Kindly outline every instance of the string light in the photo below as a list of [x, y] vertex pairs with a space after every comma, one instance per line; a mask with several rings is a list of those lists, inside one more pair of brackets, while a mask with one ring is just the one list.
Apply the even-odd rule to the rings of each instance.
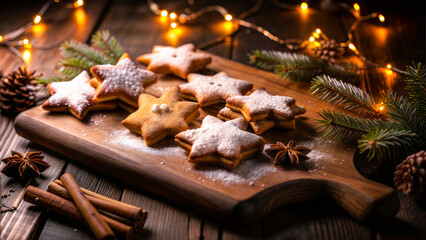
[[[174, 21], [169, 25], [173, 29], [177, 28], [178, 24], [185, 24], [198, 18], [209, 12], [217, 12], [221, 14], [227, 22], [233, 20], [233, 30], [215, 39], [199, 45], [199, 48], [202, 49], [224, 41], [228, 37], [236, 32], [240, 27], [244, 27], [252, 29], [262, 34], [277, 43], [286, 47], [291, 50], [298, 50], [305, 49], [308, 45], [313, 44], [314, 46], [321, 47], [320, 40], [328, 41], [328, 37], [323, 33], [321, 29], [317, 28], [307, 40], [291, 39], [281, 39], [259, 25], [253, 24], [244, 20], [249, 15], [259, 11], [263, 1], [262, 0], [258, 0], [254, 6], [234, 19], [223, 6], [217, 5], [213, 5], [205, 7], [195, 12], [181, 13], [177, 19], [174, 13], [170, 13], [170, 18], [178, 21]], [[345, 9], [355, 17], [355, 20], [347, 31], [347, 41], [339, 43], [340, 46], [344, 48], [348, 48], [353, 51], [356, 56], [369, 67], [382, 68], [386, 68], [386, 66], [375, 63], [369, 60], [360, 53], [355, 46], [353, 33], [361, 22], [366, 21], [370, 19], [377, 18], [382, 22], [386, 20], [383, 15], [376, 12], [363, 16], [360, 13], [360, 7], [358, 3], [351, 5], [345, 3], [341, 3], [340, 6]], [[308, 10], [308, 4], [303, 1], [300, 5], [284, 4], [274, 0], [270, 0], [277, 6], [286, 9], [301, 9], [301, 12], [304, 16]], [[164, 17], [167, 16], [167, 10], [160, 11], [157, 4], [152, 0], [147, 2], [149, 2], [150, 8], [153, 13]], [[388, 70], [403, 74], [407, 73], [402, 70], [396, 68], [392, 68]]]
[[28, 44], [29, 42], [29, 40], [27, 39], [25, 39], [22, 41], [24, 45]]
[[170, 14], [170, 19], [174, 20], [175, 19], [177, 18], [177, 14], [173, 12], [171, 13]]
[[0, 35], [0, 42], [4, 41], [3, 40], [3, 36]]
[[360, 7], [358, 3], [354, 3], [353, 6], [354, 10], [358, 12], [360, 11]]
[[22, 55], [22, 57], [25, 63], [28, 64], [31, 58], [31, 52], [29, 50], [25, 50]]
[[391, 69], [392, 67], [392, 65], [391, 64], [387, 64], [386, 67], [386, 68]]
[[78, 0], [74, 2], [74, 6], [77, 8], [80, 7], [84, 5], [84, 1], [82, 0]]
[[41, 16], [40, 15], [36, 15], [33, 21], [35, 23], [33, 24], [37, 24], [40, 23], [41, 19]]

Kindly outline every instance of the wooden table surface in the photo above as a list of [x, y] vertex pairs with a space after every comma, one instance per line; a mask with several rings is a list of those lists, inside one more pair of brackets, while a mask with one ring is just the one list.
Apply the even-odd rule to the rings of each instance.
[[[0, 158], [8, 157], [11, 150], [23, 152], [41, 150], [45, 152], [46, 159], [52, 166], [38, 178], [30, 182], [22, 182], [2, 176], [0, 186], [2, 195], [14, 189], [10, 196], [2, 199], [2, 203], [8, 206], [18, 206], [15, 211], [2, 213], [1, 225], [2, 239], [93, 239], [92, 235], [87, 226], [51, 212], [47, 212], [21, 201], [23, 190], [29, 184], [45, 189], [49, 183], [65, 172], [70, 172], [81, 186], [115, 199], [141, 206], [149, 211], [149, 217], [144, 230], [134, 239], [420, 239], [426, 237], [426, 203], [399, 193], [401, 208], [395, 218], [379, 222], [360, 223], [325, 199], [299, 203], [276, 210], [260, 221], [244, 226], [230, 226], [155, 195], [136, 189], [105, 175], [79, 165], [64, 157], [18, 136], [13, 127], [14, 116], [2, 112], [0, 118]], [[86, 42], [92, 33], [100, 29], [109, 29], [133, 59], [140, 54], [149, 52], [154, 44], [175, 45], [191, 42], [197, 45], [203, 43], [229, 31], [220, 15], [211, 13], [191, 24], [184, 26], [173, 32], [169, 32], [168, 25], [152, 14], [145, 1], [127, 0], [87, 0], [83, 8], [75, 10], [53, 7], [46, 15], [47, 22], [33, 28], [25, 35], [35, 43], [42, 45], [70, 39]], [[383, 26], [372, 20], [360, 25], [355, 35], [360, 50], [370, 59], [382, 64], [391, 63], [394, 67], [403, 68], [412, 62], [425, 61], [425, 2], [419, 1], [407, 2], [397, 0], [393, 1], [364, 1], [360, 3], [362, 14], [380, 10], [386, 17], [386, 22]], [[344, 31], [353, 20], [351, 16], [343, 13], [328, 14], [311, 8], [307, 14], [277, 8], [267, 0], [258, 12], [247, 19], [284, 38], [306, 39], [317, 26], [337, 41], [344, 41], [346, 36]], [[211, 53], [243, 63], [248, 64], [247, 52], [257, 49], [283, 49], [258, 33], [243, 28], [235, 36], [205, 50]], [[31, 20], [44, 1], [1, 1], [0, 6], [0, 34], [16, 29]], [[371, 69], [364, 72], [360, 86], [375, 96], [382, 90], [389, 89], [403, 91], [401, 77], [381, 69]], [[54, 75], [58, 69], [59, 49], [55, 47], [47, 50], [33, 49], [30, 67], [47, 76]], [[255, 1], [201, 1], [195, 1], [195, 8], [217, 3], [224, 5], [233, 15], [237, 15], [253, 5]], [[0, 48], [0, 70], [7, 74], [22, 64], [19, 59], [4, 48]], [[161, 8], [182, 11], [187, 7], [186, 1], [158, 1]], [[391, 182], [389, 176], [379, 177], [373, 179], [387, 183]]]

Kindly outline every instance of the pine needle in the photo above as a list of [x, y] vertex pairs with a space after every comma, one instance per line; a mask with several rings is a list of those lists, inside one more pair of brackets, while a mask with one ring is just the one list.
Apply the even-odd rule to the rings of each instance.
[[123, 53], [123, 51], [120, 45], [116, 39], [115, 37], [111, 36], [111, 34], [107, 31], [99, 31], [94, 34], [93, 34], [91, 39], [92, 45], [99, 48], [104, 50], [103, 54], [107, 55], [112, 58], [117, 62]]
[[413, 63], [413, 66], [407, 66], [407, 72], [406, 77], [404, 80], [407, 85], [406, 88], [409, 94], [409, 96], [417, 110], [420, 112], [424, 119], [426, 119], [426, 67], [420, 63], [416, 64]]
[[313, 79], [311, 89], [312, 95], [321, 99], [322, 100], [335, 105], [339, 105], [344, 108], [351, 111], [358, 111], [355, 113], [376, 118], [383, 116], [379, 110], [373, 98], [369, 94], [365, 92], [361, 89], [351, 84], [329, 77], [331, 76], [321, 75], [323, 76], [318, 76]]
[[403, 159], [402, 158], [412, 152], [418, 147], [420, 143], [419, 139], [415, 133], [406, 130], [396, 129], [375, 129], [362, 136], [358, 141], [358, 148], [360, 149], [360, 153], [368, 152], [367, 156], [370, 161], [374, 158], [380, 159], [395, 160]]
[[90, 64], [95, 65], [110, 64], [114, 64], [115, 60], [112, 58], [103, 54], [103, 53], [91, 47], [86, 44], [72, 40], [68, 42], [64, 42], [61, 46], [61, 54], [64, 59], [76, 59], [86, 61]]
[[90, 75], [90, 69], [93, 65], [86, 61], [82, 61], [81, 59], [69, 58], [61, 61], [60, 64], [62, 66], [60, 70], [61, 73], [71, 79], [75, 77], [83, 71], [87, 71]]
[[320, 131], [324, 131], [324, 137], [329, 137], [334, 139], [352, 142], [358, 139], [363, 135], [375, 129], [383, 129], [392, 128], [391, 124], [385, 121], [378, 119], [367, 119], [355, 117], [339, 112], [335, 112], [334, 110], [323, 109], [322, 113], [318, 113], [322, 119], [315, 119], [316, 122], [321, 124], [316, 127]]

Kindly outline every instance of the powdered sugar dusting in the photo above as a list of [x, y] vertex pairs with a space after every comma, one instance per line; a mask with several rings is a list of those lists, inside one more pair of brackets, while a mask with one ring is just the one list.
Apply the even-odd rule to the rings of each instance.
[[[142, 152], [158, 155], [162, 155], [170, 157], [171, 156], [175, 156], [179, 157], [186, 158], [185, 152], [177, 146], [173, 144], [172, 141], [165, 143], [166, 140], [162, 140], [165, 146], [154, 147], [150, 147], [146, 146], [142, 137], [135, 134], [135, 133], [131, 132], [126, 129], [119, 130], [115, 130], [111, 131], [109, 139], [106, 139], [107, 142], [112, 144], [120, 148], [137, 150], [135, 151]], [[167, 145], [167, 143], [171, 143]]]
[[289, 105], [295, 101], [294, 98], [290, 97], [274, 95], [269, 94], [265, 89], [261, 88], [252, 93], [251, 95], [245, 96], [238, 96], [227, 99], [233, 102], [243, 102], [248, 110], [252, 112], [259, 112], [268, 111], [272, 110], [277, 111], [286, 116], [290, 119], [294, 119], [294, 115]]
[[266, 175], [277, 171], [276, 167], [269, 163], [263, 162], [256, 158], [253, 158], [242, 161], [238, 167], [232, 171], [220, 168], [214, 167], [204, 167], [204, 169], [195, 169], [195, 171], [199, 172], [203, 177], [211, 179], [213, 182], [220, 181], [226, 184], [237, 184], [246, 183], [250, 185], [250, 186], [254, 186], [257, 180]]
[[230, 97], [237, 96], [242, 96], [243, 91], [247, 91], [251, 89], [252, 84], [242, 80], [229, 77], [225, 72], [221, 72], [213, 76], [207, 76], [199, 74], [192, 74], [188, 75], [188, 79], [189, 83], [184, 84], [180, 85], [182, 93], [187, 94], [195, 95], [198, 101], [208, 99], [214, 100], [219, 99], [225, 100]]
[[86, 71], [83, 71], [76, 77], [72, 80], [68, 82], [51, 82], [50, 86], [55, 92], [48, 100], [49, 105], [58, 106], [64, 104], [69, 107], [73, 107], [73, 111], [74, 109], [79, 115], [90, 105], [93, 97], [95, 93], [95, 89], [89, 85], [90, 77]]
[[129, 58], [124, 58], [118, 62], [116, 66], [109, 65], [105, 65], [95, 66], [95, 70], [97, 75], [98, 75], [103, 79], [102, 88], [106, 93], [115, 92], [118, 88], [124, 91], [128, 94], [133, 97], [138, 97], [142, 93], [144, 89], [143, 85], [156, 79], [156, 77], [154, 73], [150, 71], [147, 71], [137, 67], [133, 61]]
[[260, 141], [261, 137], [243, 130], [244, 124], [243, 119], [237, 119], [225, 122], [215, 117], [208, 115], [203, 120], [201, 128], [188, 130], [177, 135], [193, 143], [191, 153], [194, 156], [215, 153], [216, 151], [228, 157], [237, 157], [242, 145], [251, 145]]

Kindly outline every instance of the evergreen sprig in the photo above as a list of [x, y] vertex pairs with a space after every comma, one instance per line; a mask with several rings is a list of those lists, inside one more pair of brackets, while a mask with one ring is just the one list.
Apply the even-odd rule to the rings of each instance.
[[84, 70], [86, 70], [90, 75], [90, 68], [95, 65], [112, 64], [116, 64], [123, 53], [123, 51], [117, 40], [107, 31], [98, 31], [92, 35], [91, 42], [91, 47], [87, 44], [73, 40], [62, 43], [60, 49], [62, 59], [59, 64], [61, 66], [60, 70], [61, 76], [53, 77], [41, 77], [37, 79], [37, 82], [47, 84], [56, 81], [68, 81], [76, 76]]
[[284, 78], [288, 78], [295, 81], [310, 81], [314, 77], [321, 74], [325, 74], [342, 79], [348, 82], [354, 83], [357, 82], [357, 73], [352, 70], [353, 66], [346, 64], [336, 65], [338, 64], [330, 64], [317, 58], [307, 56], [303, 54], [291, 53], [279, 51], [256, 50], [249, 54], [250, 63], [256, 67], [262, 69], [275, 72], [278, 75]]
[[358, 147], [361, 153], [368, 152], [367, 156], [370, 160], [376, 157], [379, 159], [400, 159], [404, 157], [415, 150], [421, 142], [420, 142], [415, 133], [406, 130], [398, 129], [374, 129], [366, 134], [362, 135], [358, 141]]
[[361, 89], [353, 85], [336, 79], [326, 75], [321, 75], [323, 76], [318, 76], [313, 79], [311, 89], [312, 95], [321, 99], [331, 104], [338, 105], [348, 110], [353, 111], [357, 111], [357, 114], [368, 115], [376, 118], [382, 116], [382, 115], [375, 102], [373, 98], [369, 94], [365, 92]]
[[362, 117], [353, 117], [350, 115], [325, 109], [321, 112], [317, 114], [322, 118], [316, 121], [320, 124], [317, 129], [324, 131], [324, 135], [338, 140], [349, 141], [357, 140], [358, 146], [361, 153], [366, 152], [369, 159], [378, 158], [378, 159], [399, 160], [417, 150], [426, 146], [426, 121], [424, 115], [424, 101], [426, 97], [426, 92], [424, 89], [424, 80], [426, 76], [426, 69], [419, 64], [408, 68], [407, 78], [405, 79], [410, 96], [410, 101], [402, 96], [398, 97], [395, 93], [389, 92], [383, 95], [385, 114], [380, 116], [380, 119], [371, 118], [378, 115], [381, 111], [376, 110], [376, 104], [371, 96], [357, 87], [351, 85], [327, 76], [319, 76], [313, 79], [311, 89], [313, 95], [332, 104], [341, 106], [359, 115], [362, 112], [369, 112], [374, 115], [360, 115]]
[[324, 131], [324, 137], [330, 137], [336, 140], [351, 141], [357, 140], [364, 134], [376, 129], [385, 129], [392, 128], [392, 124], [380, 119], [368, 119], [356, 117], [351, 116], [347, 114], [339, 112], [335, 112], [334, 110], [323, 109], [323, 111], [317, 114], [323, 119], [314, 119], [321, 125], [317, 126], [319, 131]]
[[416, 64], [413, 63], [413, 66], [407, 66], [407, 72], [405, 81], [406, 85], [406, 90], [408, 91], [410, 99], [412, 99], [414, 105], [423, 117], [426, 120], [426, 67], [420, 63]]

